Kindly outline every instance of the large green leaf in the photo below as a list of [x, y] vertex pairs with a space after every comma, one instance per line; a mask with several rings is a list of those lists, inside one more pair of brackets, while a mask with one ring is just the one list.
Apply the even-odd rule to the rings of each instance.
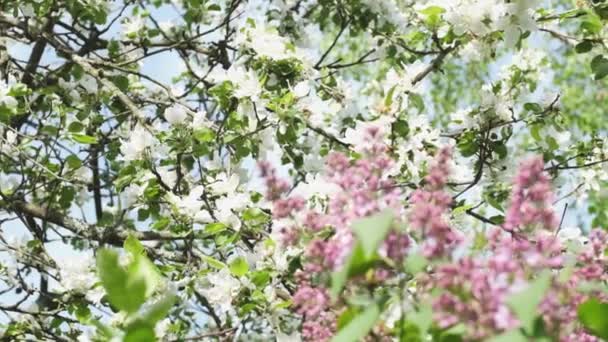
[[512, 295], [507, 299], [507, 303], [513, 311], [521, 323], [523, 328], [528, 332], [532, 333], [534, 326], [534, 321], [538, 314], [537, 308], [544, 296], [551, 283], [551, 274], [547, 272], [544, 272], [537, 278], [525, 289]]
[[139, 240], [136, 239], [133, 235], [129, 235], [125, 240], [123, 246], [124, 249], [130, 253], [135, 256], [136, 255], [143, 254], [145, 253], [145, 249], [144, 247]]
[[336, 299], [339, 295], [344, 287], [349, 277], [355, 274], [360, 274], [366, 271], [368, 263], [360, 243], [357, 243], [350, 254], [345, 261], [344, 265], [342, 265], [340, 269], [333, 272], [331, 278], [331, 286], [330, 291], [332, 298]]
[[431, 326], [432, 322], [432, 315], [433, 317], [432, 306], [427, 303], [426, 304], [420, 305], [419, 309], [408, 314], [407, 317], [408, 321], [409, 321], [417, 326], [419, 330], [422, 335], [426, 334], [426, 333]]
[[422, 254], [418, 253], [413, 253], [406, 258], [404, 263], [405, 269], [407, 272], [414, 275], [417, 274], [425, 269], [429, 263], [428, 259], [423, 256]]
[[144, 292], [144, 298], [147, 298], [152, 295], [157, 286], [162, 282], [162, 278], [156, 266], [146, 257], [140, 254], [134, 257], [133, 261], [128, 266], [129, 280], [128, 284], [131, 289], [131, 287], [139, 289], [142, 288], [140, 284], [144, 284], [143, 288]]
[[154, 324], [159, 321], [166, 317], [168, 313], [173, 306], [177, 301], [178, 297], [171, 293], [165, 295], [159, 300], [149, 307], [146, 311], [142, 316], [142, 320], [150, 324]]
[[103, 286], [108, 294], [108, 299], [113, 306], [128, 313], [136, 312], [149, 296], [150, 296], [161, 281], [161, 276], [154, 264], [142, 254], [136, 254], [132, 255], [132, 260], [126, 268], [119, 264], [119, 256], [117, 252], [107, 249], [103, 249], [98, 252], [97, 261], [98, 272]]
[[587, 330], [594, 335], [608, 341], [608, 303], [603, 303], [594, 298], [592, 298], [578, 306], [578, 316], [580, 321]]
[[151, 342], [156, 341], [156, 335], [155, 337], [154, 327], [149, 325], [137, 325], [127, 330], [124, 337], [123, 342]]
[[103, 249], [98, 252], [97, 259], [97, 266], [100, 279], [103, 286], [106, 291], [108, 299], [112, 305], [118, 309], [131, 313], [137, 311], [138, 309], [145, 300], [145, 282], [138, 281], [138, 282], [129, 281], [129, 273], [120, 265], [118, 253], [107, 249]]
[[387, 209], [372, 216], [360, 219], [353, 223], [352, 228], [366, 255], [366, 256], [370, 256], [376, 252], [381, 242], [383, 241], [391, 227], [394, 219], [394, 215], [391, 210]]
[[486, 341], [488, 342], [526, 342], [529, 340], [518, 330], [511, 330], [513, 331], [506, 332], [500, 335], [491, 338]]
[[381, 313], [378, 304], [373, 304], [353, 319], [341, 330], [338, 333], [332, 340], [332, 342], [349, 342], [358, 341], [367, 335], [369, 331], [373, 328], [377, 320]]

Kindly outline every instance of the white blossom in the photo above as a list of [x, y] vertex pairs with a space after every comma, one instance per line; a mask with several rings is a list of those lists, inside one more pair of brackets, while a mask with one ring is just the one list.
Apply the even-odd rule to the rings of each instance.
[[163, 183], [172, 188], [176, 185], [177, 177], [177, 173], [174, 169], [173, 171], [171, 166], [159, 166], [161, 167], [157, 167], [157, 171]]
[[204, 187], [199, 185], [192, 189], [188, 195], [184, 197], [180, 197], [172, 193], [167, 194], [169, 202], [173, 204], [181, 213], [188, 216], [192, 218], [199, 214], [204, 203], [201, 197], [204, 191]]
[[89, 299], [96, 303], [99, 303], [104, 294], [104, 292], [101, 287], [95, 286], [99, 281], [94, 268], [95, 263], [94, 259], [90, 254], [86, 254], [78, 257], [78, 258], [69, 257], [56, 260], [60, 275], [60, 285], [67, 291], [72, 291], [86, 295], [88, 299]]
[[569, 227], [564, 227], [559, 230], [557, 234], [558, 238], [564, 243], [569, 241], [573, 241], [577, 242], [581, 244], [586, 243], [587, 239], [583, 234], [583, 233], [579, 227], [571, 226], [567, 226]]
[[294, 95], [297, 97], [303, 97], [309, 94], [310, 90], [310, 86], [308, 82], [307, 81], [304, 81], [297, 83], [293, 88]]
[[124, 141], [120, 148], [121, 152], [123, 155], [124, 160], [129, 161], [140, 159], [143, 155], [144, 151], [155, 143], [155, 138], [147, 129], [142, 126], [138, 124], [133, 131], [131, 131], [129, 135], [130, 139], [128, 141]]
[[233, 193], [221, 198], [216, 201], [218, 210], [216, 215], [219, 221], [231, 227], [236, 230], [239, 230], [242, 224], [239, 218], [235, 213], [237, 213], [245, 209], [250, 202], [250, 201], [247, 195], [240, 193]]
[[244, 35], [237, 36], [237, 42], [251, 48], [260, 56], [278, 60], [290, 57], [290, 55], [287, 51], [286, 46], [287, 41], [282, 37], [268, 29], [261, 23], [257, 22], [255, 28], [249, 28]]
[[249, 70], [242, 66], [234, 64], [227, 70], [216, 70], [210, 74], [210, 78], [216, 82], [230, 81], [235, 86], [234, 96], [238, 98], [249, 98], [254, 101], [258, 100], [262, 90], [260, 82], [255, 72], [249, 68]]
[[324, 179], [323, 175], [319, 174], [314, 175], [309, 173], [306, 178], [306, 181], [298, 184], [292, 191], [292, 195], [297, 195], [301, 196], [306, 199], [309, 199], [315, 195], [320, 196], [330, 196], [339, 193], [342, 189], [337, 185]]
[[218, 195], [227, 194], [231, 194], [235, 192], [240, 182], [239, 176], [236, 174], [232, 174], [228, 177], [226, 173], [221, 173], [218, 177], [216, 181], [209, 186], [212, 192]]
[[177, 125], [183, 123], [188, 118], [188, 114], [186, 110], [182, 105], [176, 104], [165, 109], [164, 114], [165, 119], [172, 125]]
[[18, 102], [15, 98], [10, 95], [9, 94], [10, 88], [7, 84], [0, 82], [0, 105], [3, 105], [9, 108], [13, 108], [18, 106]]
[[97, 80], [92, 76], [88, 74], [84, 74], [79, 81], [79, 85], [83, 87], [86, 91], [86, 92], [90, 94], [94, 94], [97, 93], [98, 89]]
[[215, 312], [223, 319], [229, 315], [233, 315], [235, 310], [232, 304], [234, 298], [238, 293], [241, 287], [239, 280], [233, 277], [227, 268], [224, 268], [219, 271], [207, 275], [205, 279], [207, 284], [202, 286], [201, 292], [214, 308]]
[[122, 27], [123, 27], [122, 31], [124, 35], [128, 38], [131, 36], [136, 34], [143, 29], [145, 24], [143, 19], [139, 16], [135, 16], [130, 18], [123, 23]]

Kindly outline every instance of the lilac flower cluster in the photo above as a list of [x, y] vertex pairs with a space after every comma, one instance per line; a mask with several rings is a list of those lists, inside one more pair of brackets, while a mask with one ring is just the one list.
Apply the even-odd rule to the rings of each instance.
[[532, 158], [522, 163], [514, 182], [510, 206], [505, 218], [505, 228], [510, 231], [529, 229], [533, 229], [536, 225], [545, 229], [554, 230], [557, 226], [557, 220], [552, 207], [552, 203], [554, 198], [549, 177], [544, 171], [543, 173], [544, 165], [542, 158]]
[[425, 179], [426, 183], [425, 187], [417, 190], [411, 195], [410, 202], [412, 206], [412, 210], [409, 218], [410, 225], [420, 234], [416, 234], [417, 240], [422, 242], [422, 246], [423, 254], [429, 258], [435, 258], [444, 256], [451, 251], [456, 244], [462, 240], [457, 231], [451, 228], [445, 218], [452, 202], [452, 196], [443, 190], [447, 182], [449, 173], [448, 163], [451, 157], [451, 150], [448, 148], [443, 148], [439, 152], [434, 163], [430, 168], [429, 173]]
[[[390, 207], [397, 215], [403, 212], [400, 189], [384, 174], [392, 165], [392, 159], [388, 156], [386, 146], [381, 143], [378, 130], [371, 126], [366, 132], [367, 137], [371, 143], [360, 160], [351, 161], [345, 154], [334, 152], [326, 158], [326, 180], [338, 186], [341, 191], [329, 198], [326, 211], [322, 212], [303, 208], [303, 203], [300, 198], [287, 196], [285, 182], [277, 179], [274, 171], [264, 162], [260, 166], [268, 191], [267, 198], [274, 202], [273, 217], [279, 219], [291, 215], [296, 211], [303, 212], [304, 227], [293, 227], [292, 231], [296, 233], [285, 232], [284, 243], [296, 243], [298, 236], [307, 241], [304, 253], [305, 258], [302, 270], [296, 274], [299, 282], [293, 301], [298, 313], [303, 316], [302, 337], [310, 341], [324, 341], [330, 339], [336, 329], [335, 314], [333, 313], [325, 282], [321, 278], [323, 272], [336, 270], [343, 265], [353, 246], [354, 238], [351, 226], [354, 220], [368, 216]], [[410, 242], [409, 237], [403, 232], [394, 230], [389, 233], [384, 244], [379, 252], [395, 260], [402, 260]], [[331, 236], [327, 238], [316, 234], [325, 229], [331, 231]], [[384, 273], [378, 270], [379, 275]]]
[[[416, 276], [420, 297], [432, 301], [435, 327], [446, 328], [463, 323], [467, 340], [482, 340], [522, 326], [509, 303], [509, 298], [527, 288], [539, 274], [549, 271], [550, 285], [537, 310], [553, 339], [565, 342], [599, 340], [585, 332], [576, 321], [578, 305], [591, 297], [607, 300], [599, 291], [582, 291], [581, 286], [591, 282], [608, 282], [606, 248], [608, 236], [604, 231], [595, 230], [590, 233], [590, 244], [577, 255], [569, 256], [556, 236], [557, 221], [552, 208], [553, 196], [549, 177], [544, 170], [542, 158], [533, 158], [523, 162], [514, 182], [510, 203], [503, 225], [488, 230], [482, 251], [471, 251], [464, 256], [454, 253], [464, 242], [463, 234], [450, 226], [448, 217], [453, 199], [446, 189], [450, 170], [451, 148], [442, 148], [430, 166], [423, 187], [413, 192], [409, 198], [410, 208], [406, 211], [401, 190], [387, 174], [393, 165], [386, 146], [381, 141], [378, 130], [367, 128], [366, 137], [370, 141], [359, 160], [351, 160], [343, 153], [331, 153], [326, 160], [326, 179], [341, 190], [329, 196], [323, 209], [310, 209], [302, 198], [289, 195], [287, 182], [279, 179], [267, 163], [260, 166], [268, 189], [267, 198], [273, 202], [273, 215], [275, 219], [293, 218], [293, 226], [285, 231], [283, 243], [300, 245], [304, 248], [302, 269], [295, 274], [299, 285], [292, 299], [297, 312], [302, 316], [302, 337], [309, 341], [326, 341], [336, 333], [336, 318], [344, 308], [344, 302], [332, 303], [328, 290], [328, 274], [341, 268], [354, 245], [355, 239], [351, 226], [355, 220], [372, 215], [389, 207], [399, 220], [408, 218], [408, 231], [393, 226], [378, 250], [379, 254], [400, 266], [412, 250], [413, 240], [426, 258], [433, 261], [426, 272]], [[398, 266], [391, 268], [390, 263], [373, 270], [375, 282], [388, 285], [391, 279], [398, 279], [403, 270]], [[362, 279], [352, 278], [348, 286], [366, 285]], [[560, 276], [568, 265], [573, 271]]]
[[577, 306], [590, 297], [579, 290], [580, 280], [597, 281], [606, 279], [606, 260], [603, 253], [606, 248], [606, 232], [595, 230], [591, 232], [591, 246], [578, 256], [578, 261], [571, 277], [565, 281], [559, 279], [557, 271], [563, 270], [566, 260], [564, 248], [553, 232], [557, 226], [555, 216], [551, 208], [553, 197], [549, 178], [542, 168], [544, 164], [541, 158], [533, 158], [522, 163], [520, 170], [515, 179], [511, 200], [504, 226], [490, 230], [487, 237], [488, 242], [483, 254], [465, 256], [458, 260], [437, 266], [432, 275], [427, 275], [428, 286], [441, 288], [445, 291], [434, 301], [434, 311], [437, 324], [444, 329], [462, 322], [467, 330], [467, 339], [481, 340], [521, 326], [506, 300], [514, 294], [526, 289], [533, 279], [544, 270], [553, 270], [549, 291], [543, 299], [538, 309], [546, 328], [555, 339], [566, 342], [600, 340], [584, 332], [577, 323]]

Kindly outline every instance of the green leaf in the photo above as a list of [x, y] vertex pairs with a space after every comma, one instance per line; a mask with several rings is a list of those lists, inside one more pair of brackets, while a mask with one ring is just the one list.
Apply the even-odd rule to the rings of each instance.
[[162, 217], [156, 221], [151, 227], [155, 230], [162, 230], [166, 228], [171, 222], [171, 219], [168, 217]]
[[339, 331], [337, 335], [333, 337], [332, 342], [349, 342], [358, 341], [367, 335], [369, 331], [373, 328], [377, 320], [381, 313], [378, 305], [376, 304], [370, 306], [364, 311], [349, 322], [343, 329]]
[[407, 272], [414, 275], [424, 270], [428, 264], [429, 262], [422, 254], [416, 253], [408, 256], [405, 261], [405, 268]]
[[68, 127], [68, 131], [74, 133], [76, 133], [81, 131], [84, 129], [84, 125], [81, 123], [77, 121], [72, 121]]
[[79, 134], [75, 133], [71, 135], [73, 140], [79, 143], [84, 144], [97, 144], [98, 142], [97, 138], [95, 137], [83, 134]]
[[216, 222], [214, 223], [210, 223], [205, 226], [205, 232], [209, 234], [216, 234], [223, 231], [227, 229], [227, 227], [224, 223]]
[[178, 299], [178, 297], [173, 294], [167, 294], [148, 308], [145, 313], [142, 314], [141, 319], [148, 324], [152, 325], [166, 317], [171, 308], [174, 306]]
[[205, 127], [197, 129], [193, 132], [193, 137], [197, 140], [202, 143], [210, 142], [214, 140], [215, 138], [215, 133], [212, 129]]
[[508, 152], [506, 145], [502, 143], [497, 143], [494, 148], [495, 153], [496, 152], [500, 159], [504, 159], [507, 156]]
[[201, 260], [202, 259], [208, 263], [211, 266], [217, 269], [221, 269], [227, 267], [224, 263], [212, 257], [208, 256], [201, 256]]
[[122, 91], [125, 92], [128, 90], [129, 86], [129, 80], [126, 76], [122, 75], [118, 75], [113, 77], [112, 78], [112, 79], [117, 87]]
[[505, 217], [502, 215], [496, 215], [489, 218], [489, 219], [492, 223], [496, 225], [500, 225], [504, 223], [505, 221]]
[[579, 305], [578, 310], [578, 316], [581, 323], [590, 333], [605, 340], [608, 340], [608, 303], [603, 303], [594, 298], [592, 298]]
[[452, 211], [452, 214], [455, 216], [460, 215], [466, 213], [469, 209], [473, 208], [473, 205], [469, 204], [465, 204], [457, 207]]
[[123, 247], [125, 250], [135, 256], [136, 255], [145, 254], [146, 252], [144, 245], [143, 245], [133, 235], [129, 234], [125, 240]]
[[591, 64], [591, 68], [592, 70], [595, 75], [595, 80], [599, 80], [603, 78], [608, 75], [608, 59], [604, 58], [604, 56], [600, 55], [597, 56], [592, 59]]
[[238, 277], [244, 276], [248, 271], [249, 270], [249, 266], [246, 260], [242, 257], [239, 257], [230, 263], [230, 267], [229, 267], [232, 274]]
[[430, 327], [433, 321], [432, 318], [433, 313], [432, 310], [432, 306], [429, 304], [422, 304], [418, 310], [413, 312], [409, 313], [407, 317], [409, 322], [416, 324], [420, 331], [424, 336]]
[[407, 121], [403, 120], [396, 120], [393, 124], [393, 131], [396, 135], [401, 137], [405, 137], [408, 135], [409, 131], [409, 127]]
[[352, 228], [361, 245], [366, 256], [370, 256], [377, 251], [380, 244], [384, 239], [391, 227], [394, 219], [394, 215], [391, 210], [387, 209], [379, 213], [368, 217], [355, 221]]
[[72, 169], [77, 169], [81, 167], [82, 166], [82, 162], [77, 156], [72, 154], [67, 157], [66, 160], [67, 165]]
[[22, 83], [16, 83], [11, 86], [8, 95], [12, 97], [18, 97], [27, 95], [29, 91], [28, 90], [27, 85], [26, 85]]
[[110, 341], [116, 334], [112, 328], [103, 324], [99, 320], [95, 319], [91, 319], [88, 324], [95, 326], [96, 328], [97, 335], [102, 338], [103, 341]]
[[137, 212], [138, 215], [137, 216], [138, 221], [144, 221], [149, 218], [150, 214], [150, 210], [144, 208], [140, 208]]
[[[108, 295], [108, 299], [113, 306], [128, 313], [135, 313], [145, 301], [154, 291], [161, 281], [161, 277], [159, 272], [154, 264], [142, 254], [133, 254], [131, 263], [126, 268], [120, 265], [118, 253], [107, 249], [103, 249], [98, 252], [97, 261], [97, 266], [100, 280]], [[132, 239], [128, 247], [137, 252], [138, 248]]]
[[332, 298], [336, 299], [339, 295], [347, 282], [349, 276], [360, 273], [365, 272], [366, 258], [363, 249], [359, 241], [354, 247], [353, 250], [346, 260], [344, 264], [340, 269], [333, 272], [331, 278], [331, 286], [330, 291]]
[[586, 31], [587, 31], [591, 34], [599, 33], [601, 30], [603, 26], [600, 17], [590, 12], [588, 12], [586, 16], [586, 18], [581, 24], [581, 28]]
[[414, 107], [415, 107], [420, 111], [422, 112], [424, 110], [425, 106], [423, 97], [421, 95], [414, 93], [410, 93], [409, 95], [409, 99]]
[[156, 341], [156, 338], [153, 326], [145, 325], [139, 325], [127, 331], [124, 337], [123, 342], [129, 342]]
[[513, 331], [506, 332], [500, 335], [491, 338], [486, 341], [488, 342], [526, 342], [529, 340], [518, 330], [511, 330]]
[[542, 139], [540, 135], [540, 125], [532, 125], [530, 128], [530, 133], [533, 138], [537, 141], [541, 141]]
[[584, 53], [588, 52], [593, 48], [593, 44], [592, 42], [588, 40], [585, 40], [575, 46], [575, 49], [577, 53]]
[[535, 318], [537, 317], [538, 313], [537, 307], [538, 307], [551, 283], [551, 273], [545, 272], [533, 281], [530, 284], [526, 289], [512, 295], [507, 299], [507, 303], [519, 320], [526, 331], [530, 333], [533, 331]]
[[107, 249], [103, 249], [98, 252], [97, 259], [97, 267], [100, 279], [103, 286], [106, 291], [108, 299], [112, 305], [118, 309], [131, 313], [137, 311], [138, 309], [145, 300], [145, 283], [129, 284], [129, 275], [125, 269], [119, 264], [119, 257], [116, 252]]
[[74, 313], [78, 321], [83, 324], [88, 324], [92, 316], [91, 317], [91, 312], [89, 308], [84, 304], [79, 304], [77, 308]]
[[148, 258], [141, 254], [132, 256], [134, 259], [127, 269], [129, 273], [129, 287], [141, 288], [141, 284], [143, 282], [144, 298], [149, 298], [162, 280], [160, 273], [156, 267]]
[[430, 6], [420, 11], [420, 13], [428, 16], [431, 15], [439, 15], [445, 12], [445, 9], [441, 7], [437, 6]]
[[469, 157], [474, 155], [479, 149], [479, 145], [476, 139], [476, 132], [470, 131], [462, 134], [457, 143], [458, 148], [461, 153], [464, 157]]
[[250, 277], [253, 284], [257, 287], [262, 287], [266, 286], [269, 282], [271, 278], [271, 276], [268, 271], [253, 271], [251, 277]]
[[391, 87], [388, 92], [385, 98], [384, 104], [386, 105], [384, 106], [390, 108], [391, 104], [392, 106], [394, 92], [396, 88], [396, 84], [395, 86]]
[[543, 108], [537, 103], [525, 103], [524, 105], [524, 109], [535, 113], [539, 113], [543, 111]]
[[445, 9], [441, 7], [437, 6], [430, 6], [420, 11], [420, 13], [426, 16], [426, 20], [427, 24], [431, 26], [435, 26], [439, 23], [441, 14], [445, 12]]
[[338, 330], [341, 330], [351, 322], [356, 316], [358, 312], [359, 311], [355, 308], [351, 307], [347, 309], [338, 317], [337, 322], [337, 326]]

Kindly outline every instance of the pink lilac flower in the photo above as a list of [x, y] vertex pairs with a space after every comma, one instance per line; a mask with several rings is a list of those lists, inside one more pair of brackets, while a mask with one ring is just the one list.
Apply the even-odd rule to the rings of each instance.
[[[554, 196], [541, 158], [533, 158], [523, 162], [514, 182], [512, 194], [504, 225], [488, 230], [486, 246], [482, 253], [451, 258], [463, 237], [446, 221], [453, 199], [444, 189], [448, 181], [450, 149], [441, 149], [430, 168], [423, 187], [410, 196], [409, 226], [411, 233], [393, 228], [377, 252], [401, 265], [407, 255], [414, 238], [427, 258], [435, 259], [432, 271], [418, 276], [420, 295], [430, 294], [435, 288], [443, 291], [433, 301], [434, 322], [443, 329], [461, 323], [465, 326], [465, 340], [482, 340], [519, 327], [521, 323], [507, 303], [510, 296], [524, 289], [544, 270], [559, 270], [564, 267], [567, 256], [554, 231], [558, 224], [551, 206]], [[309, 209], [304, 199], [289, 195], [289, 183], [279, 179], [269, 164], [260, 163], [267, 187], [267, 198], [273, 202], [273, 218], [294, 220], [293, 226], [284, 228], [284, 243], [304, 245], [302, 269], [296, 273], [297, 289], [293, 297], [294, 308], [302, 317], [302, 338], [307, 341], [327, 341], [336, 333], [336, 318], [341, 310], [340, 303], [333, 303], [328, 293], [328, 274], [342, 267], [356, 240], [350, 226], [356, 220], [390, 207], [399, 218], [405, 216], [401, 199], [403, 195], [385, 171], [393, 167], [386, 146], [382, 144], [378, 131], [371, 128], [367, 132], [370, 142], [361, 159], [352, 161], [343, 153], [332, 153], [327, 157], [325, 178], [343, 190], [330, 196], [323, 210]], [[547, 331], [553, 339], [563, 342], [584, 341], [595, 342], [599, 340], [584, 330], [577, 321], [577, 307], [591, 297], [608, 303], [608, 297], [598, 290], [582, 292], [580, 286], [589, 282], [608, 282], [606, 247], [608, 243], [608, 233], [595, 229], [589, 235], [589, 244], [577, 255], [571, 275], [566, 280], [553, 275], [550, 286], [538, 309]], [[349, 287], [389, 284], [400, 272], [384, 265], [373, 270], [373, 277], [349, 279]]]
[[446, 185], [449, 173], [448, 163], [451, 157], [451, 149], [445, 148], [440, 150], [433, 165], [431, 166], [428, 176], [425, 178], [426, 184], [424, 188], [416, 190], [410, 197], [410, 201], [412, 208], [409, 218], [409, 223], [418, 233], [419, 238], [423, 243], [422, 249], [425, 256], [429, 258], [436, 258], [443, 257], [450, 253], [454, 248], [462, 239], [458, 232], [451, 228], [445, 219], [447, 213], [452, 202], [452, 197], [442, 189]]
[[305, 286], [301, 286], [293, 296], [293, 301], [298, 313], [304, 316], [314, 317], [327, 310], [329, 306], [330, 299], [326, 289], [317, 287]]
[[[307, 209], [303, 200], [289, 196], [287, 183], [278, 179], [273, 169], [266, 163], [260, 164], [267, 188], [267, 198], [273, 202], [273, 217], [283, 219], [299, 214], [304, 218], [304, 227], [291, 229], [292, 232], [301, 232], [306, 239], [302, 272], [298, 272], [298, 288], [293, 298], [295, 306], [303, 318], [302, 335], [306, 341], [323, 341], [328, 339], [335, 330], [335, 321], [326, 288], [328, 284], [317, 281], [320, 274], [334, 271], [343, 265], [354, 244], [354, 238], [351, 226], [355, 220], [372, 215], [388, 207], [398, 216], [402, 215], [401, 191], [385, 173], [392, 167], [392, 161], [388, 154], [377, 129], [371, 127], [366, 132], [371, 145], [364, 151], [362, 159], [351, 161], [345, 154], [336, 152], [329, 154], [326, 160], [326, 180], [337, 185], [342, 191], [330, 197], [324, 212]], [[398, 261], [402, 261], [410, 244], [409, 236], [403, 232], [391, 231], [379, 251], [387, 257]], [[377, 281], [386, 280], [391, 274], [385, 269], [378, 269], [375, 277]], [[325, 229], [330, 229], [331, 237], [314, 235]], [[287, 241], [294, 244], [297, 240], [297, 235], [289, 234]]]
[[[493, 229], [489, 232], [486, 253], [464, 257], [457, 261], [437, 266], [433, 274], [425, 278], [428, 288], [441, 288], [445, 291], [434, 301], [435, 319], [439, 326], [444, 328], [463, 322], [466, 329], [466, 338], [474, 340], [484, 339], [518, 327], [520, 324], [506, 301], [511, 295], [525, 288], [536, 275], [547, 269], [561, 269], [564, 264], [563, 247], [552, 231], [557, 225], [551, 206], [553, 198], [548, 176], [544, 173], [542, 159], [534, 158], [523, 163], [515, 181], [511, 204], [507, 212], [506, 225], [500, 229]], [[594, 229], [590, 235], [590, 245], [578, 257], [578, 263], [571, 277], [564, 282], [553, 276], [548, 292], [538, 307], [548, 333], [557, 340], [564, 342], [577, 341], [600, 341], [584, 331], [577, 322], [577, 308], [579, 304], [592, 297], [608, 302], [608, 297], [598, 292], [582, 293], [578, 286], [584, 281], [607, 281], [605, 251], [608, 240], [608, 233]]]
[[564, 282], [555, 282], [550, 291], [541, 304], [540, 307], [545, 325], [549, 329], [560, 330], [560, 342], [585, 341], [599, 342], [601, 340], [588, 334], [577, 323], [577, 309], [580, 304], [591, 298], [608, 303], [608, 297], [603, 291], [595, 290], [584, 292], [580, 290], [580, 285], [591, 282], [604, 283], [608, 278], [606, 271], [608, 265], [605, 253], [608, 242], [608, 233], [599, 229], [593, 229], [589, 235], [590, 242], [583, 251], [577, 256], [578, 262], [569, 279]]
[[551, 190], [550, 178], [544, 170], [544, 163], [542, 158], [536, 157], [523, 162], [517, 175], [514, 181], [510, 205], [506, 214], [504, 228], [510, 231], [520, 230], [528, 228], [535, 225], [540, 225], [543, 229], [554, 230], [557, 226], [557, 220], [552, 207], [554, 196]]

